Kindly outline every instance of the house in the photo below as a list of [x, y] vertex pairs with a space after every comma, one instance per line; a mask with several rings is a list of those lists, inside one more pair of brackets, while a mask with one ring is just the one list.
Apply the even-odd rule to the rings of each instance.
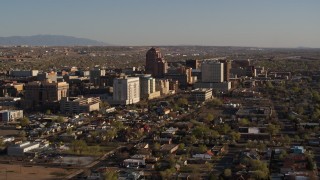
[[123, 166], [128, 168], [133, 167], [145, 166], [146, 165], [145, 160], [145, 158], [141, 159], [133, 159], [129, 158], [131, 159], [125, 159], [123, 162]]
[[160, 152], [170, 154], [168, 153], [172, 153], [176, 151], [177, 151], [177, 150], [179, 146], [180, 145], [174, 144], [165, 144], [160, 147]]
[[214, 146], [211, 150], [211, 151], [213, 154], [214, 155], [219, 155], [225, 152], [226, 151], [225, 146]]
[[162, 144], [171, 144], [172, 142], [172, 138], [159, 138], [159, 143]]
[[204, 159], [209, 160], [214, 156], [214, 152], [213, 154], [209, 149], [206, 153], [199, 154], [195, 154], [191, 157], [198, 159]]
[[285, 158], [283, 162], [283, 166], [280, 168], [280, 172], [284, 174], [291, 173], [297, 171], [307, 171], [307, 166], [308, 162], [307, 161], [307, 157], [303, 154], [297, 154], [293, 153], [291, 154], [290, 154]]
[[64, 133], [60, 135], [59, 138], [61, 141], [67, 142], [71, 142], [77, 138], [78, 137], [74, 134], [76, 133], [70, 134]]
[[292, 150], [294, 154], [304, 154], [306, 150], [305, 150], [303, 146], [294, 146], [290, 149]]
[[178, 128], [175, 128], [171, 127], [169, 128], [163, 132], [161, 133], [161, 137], [173, 137], [173, 135], [175, 135], [178, 130]]

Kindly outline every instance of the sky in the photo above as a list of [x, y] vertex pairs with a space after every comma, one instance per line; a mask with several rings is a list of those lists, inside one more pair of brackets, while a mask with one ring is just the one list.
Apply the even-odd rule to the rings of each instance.
[[65, 35], [92, 39], [116, 45], [124, 45], [133, 46], [145, 45], [149, 46], [158, 45], [198, 45], [276, 47], [313, 47], [320, 48], [320, 0], [315, 0], [7, 0], [0, 3], [0, 37], [15, 36], [25, 36], [42, 34]]

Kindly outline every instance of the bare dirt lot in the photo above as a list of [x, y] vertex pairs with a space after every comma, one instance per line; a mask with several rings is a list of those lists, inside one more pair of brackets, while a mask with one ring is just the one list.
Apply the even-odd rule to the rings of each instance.
[[0, 132], [0, 136], [14, 136], [18, 134], [20, 132], [17, 130], [7, 130], [1, 129]]
[[72, 173], [75, 170], [70, 170], [59, 168], [49, 168], [38, 166], [33, 166], [29, 167], [17, 165], [7, 164], [0, 164], [0, 180], [17, 180], [21, 179], [26, 180], [49, 180], [62, 179], [68, 174]]

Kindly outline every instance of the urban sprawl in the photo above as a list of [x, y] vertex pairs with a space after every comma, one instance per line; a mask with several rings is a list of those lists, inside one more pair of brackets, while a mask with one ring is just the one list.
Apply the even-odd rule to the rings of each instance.
[[179, 47], [115, 47], [104, 54], [101, 47], [19, 47], [0, 47], [0, 179], [169, 179], [233, 179], [237, 180], [252, 179], [317, 179], [320, 162], [320, 135], [319, 131], [320, 105], [320, 77], [318, 52], [313, 50], [273, 49], [218, 47], [217, 54], [210, 52], [215, 47], [181, 47], [181, 51], [189, 53], [178, 52]]

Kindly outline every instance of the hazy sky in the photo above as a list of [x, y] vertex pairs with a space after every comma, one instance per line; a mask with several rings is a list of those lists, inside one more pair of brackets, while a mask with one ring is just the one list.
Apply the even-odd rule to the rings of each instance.
[[320, 0], [5, 0], [0, 3], [0, 36], [27, 35], [47, 34], [60, 35], [68, 35], [93, 39], [117, 45], [200, 45], [241, 46], [282, 47], [320, 47]]

